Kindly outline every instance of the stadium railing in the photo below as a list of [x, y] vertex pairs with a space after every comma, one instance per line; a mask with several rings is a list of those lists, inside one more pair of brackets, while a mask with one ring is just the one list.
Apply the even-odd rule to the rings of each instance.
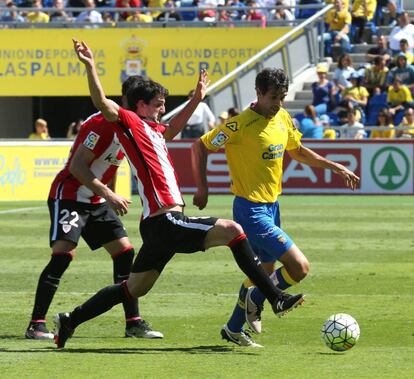
[[[324, 16], [328, 10], [332, 8], [332, 4], [324, 7], [306, 20], [302, 20], [298, 25], [294, 27], [282, 37], [273, 42], [242, 64], [209, 87], [207, 91], [208, 97], [207, 101], [214, 114], [218, 114], [222, 111], [234, 107], [241, 109], [246, 108], [256, 97], [255, 89], [253, 85], [256, 74], [265, 67], [279, 67], [284, 69], [291, 81], [298, 75], [308, 68], [317, 64], [323, 57], [323, 39], [318, 39], [319, 31], [323, 30]], [[186, 104], [184, 103], [167, 114], [163, 118], [164, 121], [168, 120], [180, 110]]]
[[[162, 27], [254, 27], [277, 26], [294, 26], [299, 24], [304, 19], [297, 18], [290, 20], [278, 20], [273, 18], [274, 12], [279, 9], [292, 9], [292, 7], [286, 6], [258, 7], [244, 7], [225, 6], [221, 7], [188, 7], [166, 8], [160, 7], [152, 8], [132, 7], [128, 8], [106, 7], [87, 8], [83, 7], [70, 7], [59, 9], [52, 7], [36, 8], [26, 7], [22, 7], [10, 9], [6, 7], [0, 8], [0, 28], [78, 28], [91, 27], [98, 28], [131, 27], [155, 28]], [[1, 16], [4, 12], [8, 12], [12, 11], [21, 14], [27, 14], [31, 12], [42, 12], [51, 15], [56, 12], [63, 11], [72, 17], [72, 14], [77, 14], [88, 11], [94, 10], [102, 14], [110, 14], [113, 20], [101, 23], [85, 22], [76, 21], [76, 16], [69, 20], [44, 22], [14, 21], [1, 21]], [[196, 14], [206, 11], [215, 11], [217, 16], [222, 9], [231, 12], [248, 12], [248, 9], [261, 10], [266, 18], [265, 24], [260, 20], [231, 20], [221, 21], [217, 19], [211, 20], [201, 20], [197, 18], [190, 20], [183, 19], [181, 20], [170, 19], [169, 16], [173, 13], [181, 14], [185, 12], [192, 12]], [[119, 15], [126, 13], [132, 14], [138, 11], [144, 13], [160, 12], [165, 14], [165, 20], [157, 20], [155, 19], [151, 22], [125, 21]], [[293, 8], [299, 12], [302, 10], [312, 10], [316, 11], [324, 7], [320, 4], [310, 4], [308, 5], [298, 5]]]

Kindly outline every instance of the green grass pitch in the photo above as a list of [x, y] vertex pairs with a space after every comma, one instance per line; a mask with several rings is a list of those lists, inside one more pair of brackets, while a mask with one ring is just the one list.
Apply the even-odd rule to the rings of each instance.
[[[305, 281], [292, 290], [304, 292], [307, 296], [306, 304], [278, 320], [266, 305], [263, 316], [264, 332], [255, 338], [265, 348], [253, 349], [238, 347], [221, 340], [219, 332], [233, 308], [239, 286], [244, 277], [235, 264], [228, 248], [218, 248], [188, 256], [178, 255], [172, 260], [151, 292], [140, 303], [142, 313], [152, 326], [166, 335], [164, 340], [125, 339], [122, 310], [119, 305], [102, 316], [80, 326], [64, 351], [56, 351], [50, 342], [24, 340], [23, 335], [30, 316], [36, 284], [40, 273], [49, 258], [48, 237], [49, 220], [46, 202], [0, 203], [0, 378], [308, 378], [414, 378], [414, 197], [348, 196], [281, 196], [283, 227], [311, 261], [311, 272]], [[92, 253], [82, 241], [79, 247], [77, 257], [65, 274], [48, 315], [49, 327], [56, 312], [70, 310], [112, 280], [112, 261], [102, 249]], [[348, 352], [336, 353], [324, 346], [319, 334], [323, 322], [331, 313], [350, 313], [359, 323], [362, 332], [358, 344]], [[207, 210], [199, 211], [189, 205], [186, 214], [200, 214], [231, 218], [231, 196], [211, 196]], [[138, 222], [140, 214], [139, 198], [134, 198], [130, 213], [124, 219], [132, 241], [139, 248]], [[191, 197], [186, 197], [187, 204], [191, 204]], [[15, 208], [27, 208], [16, 213]]]

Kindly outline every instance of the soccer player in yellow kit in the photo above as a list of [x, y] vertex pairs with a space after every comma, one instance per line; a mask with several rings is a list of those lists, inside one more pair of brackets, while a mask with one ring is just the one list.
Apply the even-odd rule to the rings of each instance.
[[[192, 202], [201, 209], [206, 206], [208, 199], [208, 189], [206, 175], [207, 150], [225, 149], [231, 180], [231, 191], [235, 196], [233, 204], [233, 216], [235, 221], [241, 224], [255, 252], [259, 256], [263, 266], [280, 289], [286, 289], [303, 279], [309, 271], [309, 261], [292, 240], [280, 227], [279, 205], [277, 200], [282, 188], [283, 158], [285, 151], [295, 160], [312, 166], [331, 170], [342, 176], [347, 187], [355, 189], [359, 182], [359, 177], [342, 165], [329, 160], [319, 155], [301, 144], [301, 134], [294, 126], [288, 112], [281, 107], [288, 90], [288, 79], [283, 70], [266, 68], [256, 75], [256, 84], [257, 101], [239, 115], [205, 134], [192, 145], [192, 168], [198, 189]], [[242, 328], [246, 321], [254, 333], [261, 333], [261, 313], [263, 309], [264, 295], [247, 279], [242, 285], [237, 303], [229, 322], [221, 329], [221, 334], [224, 339], [242, 346], [259, 346]], [[276, 261], [283, 265], [276, 269]]]

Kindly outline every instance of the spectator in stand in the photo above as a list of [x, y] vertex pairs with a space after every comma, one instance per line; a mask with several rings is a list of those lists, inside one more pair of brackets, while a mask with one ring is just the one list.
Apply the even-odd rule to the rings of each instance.
[[116, 26], [115, 21], [113, 17], [111, 12], [108, 12], [106, 11], [102, 13], [102, 17], [103, 23], [111, 24], [112, 27]]
[[218, 122], [217, 126], [224, 125], [227, 121], [229, 119], [229, 115], [228, 112], [224, 111], [220, 113], [218, 117]]
[[350, 139], [362, 139], [366, 137], [366, 133], [364, 129], [364, 125], [358, 121], [356, 119], [356, 109], [352, 109], [347, 111], [347, 123], [343, 125], [342, 126], [343, 130], [341, 130], [341, 138]]
[[37, 23], [48, 23], [49, 21], [49, 15], [41, 11], [42, 7], [42, 1], [40, 0], [33, 0], [32, 6], [33, 8], [37, 8], [37, 10], [32, 12], [29, 12], [26, 18], [28, 22]]
[[80, 128], [82, 125], [84, 121], [84, 120], [80, 118], [73, 122], [69, 124], [66, 137], [69, 139], [75, 139], [78, 133]]
[[[279, 8], [281, 9], [276, 9], [274, 12], [273, 18], [277, 20], [280, 20], [291, 21], [295, 19], [294, 15], [291, 13], [290, 9], [286, 8]], [[282, 0], [278, 0], [277, 2], [276, 0], [276, 6], [281, 6], [285, 5]]]
[[410, 128], [405, 130], [398, 131], [398, 137], [403, 138], [414, 138], [414, 109], [410, 107], [405, 110], [405, 113], [400, 125], [398, 126]]
[[414, 90], [414, 66], [407, 64], [407, 56], [403, 53], [399, 53], [397, 57], [396, 65], [397, 66], [390, 70], [388, 76], [388, 80], [387, 78], [389, 84], [394, 82], [394, 79], [398, 79], [412, 91]]
[[[300, 9], [298, 12], [298, 17], [296, 18], [302, 19], [306, 19], [312, 16], [320, 10], [322, 8], [309, 8], [305, 9]], [[323, 5], [324, 2], [321, 0], [299, 0], [299, 5], [310, 5], [312, 4]]]
[[[215, 117], [208, 105], [204, 102], [200, 102], [197, 107], [188, 120], [186, 125], [181, 133], [181, 138], [198, 138], [207, 132], [215, 127]], [[195, 91], [191, 90], [188, 95], [188, 102], [194, 97]]]
[[350, 25], [352, 21], [351, 15], [348, 9], [344, 8], [342, 0], [335, 0], [334, 4], [334, 8], [329, 10], [326, 15], [325, 21], [328, 27], [328, 31], [322, 35], [325, 42], [325, 56], [332, 56], [332, 44], [341, 44], [341, 54], [347, 53], [351, 51], [351, 47], [349, 35], [350, 29]]
[[270, 9], [268, 9], [274, 7], [277, 0], [253, 0], [257, 3], [257, 7], [260, 8], [259, 10], [262, 15], [266, 17], [265, 18], [266, 20], [271, 18], [272, 12], [274, 10]]
[[[383, 9], [388, 9], [389, 17], [389, 27], [394, 27], [397, 23], [396, 19], [397, 17], [397, 5], [395, 1], [393, 0], [378, 0], [377, 3], [377, 8], [375, 18], [375, 22], [377, 25], [381, 25], [382, 19], [381, 21], [380, 17], [383, 12]], [[395, 0], [399, 2], [401, 1], [399, 0]]]
[[387, 67], [391, 60], [393, 54], [391, 50], [391, 49], [388, 48], [387, 44], [387, 40], [386, 36], [382, 35], [379, 35], [377, 41], [377, 46], [369, 49], [366, 56], [366, 61], [371, 64], [375, 57], [379, 56], [383, 56], [385, 60], [385, 65], [386, 63]]
[[395, 136], [395, 132], [393, 123], [392, 116], [387, 108], [383, 109], [379, 112], [377, 120], [376, 125], [377, 126], [384, 128], [384, 130], [372, 130], [370, 134], [370, 138], [374, 139], [381, 138], [394, 138]]
[[399, 19], [399, 26], [394, 27], [391, 32], [389, 38], [390, 47], [394, 54], [399, 53], [400, 47], [399, 43], [401, 39], [406, 39], [409, 45], [409, 49], [413, 49], [414, 45], [414, 26], [411, 22], [408, 12], [405, 11], [400, 14]]
[[408, 87], [402, 83], [402, 82], [397, 76], [393, 81], [392, 85], [388, 88], [387, 95], [387, 102], [389, 106], [389, 112], [393, 115], [394, 119], [394, 124], [396, 125], [400, 123], [403, 117], [404, 113], [404, 109], [414, 107], [413, 99], [410, 91]]
[[385, 60], [383, 56], [377, 56], [373, 61], [373, 65], [365, 69], [364, 76], [364, 80], [363, 82], [369, 93], [372, 95], [375, 87], [379, 87], [381, 91], [385, 91], [387, 88], [387, 83], [388, 69], [385, 65]]
[[381, 92], [381, 88], [375, 87], [373, 90], [368, 102], [366, 109], [367, 110], [366, 125], [375, 126], [378, 118], [378, 113], [384, 108], [388, 108], [387, 97], [387, 92]]
[[[137, 8], [141, 7], [141, 1], [139, 0], [116, 0], [115, 3], [115, 7], [120, 8]], [[127, 18], [135, 13], [135, 11], [131, 12], [127, 12], [117, 13], [118, 17], [116, 17], [116, 19], [122, 21], [127, 19]]]
[[[66, 7], [75, 8], [85, 8], [85, 4], [84, 0], [67, 0], [66, 3]], [[76, 18], [80, 13], [81, 12], [72, 12], [72, 17]]]
[[[296, 10], [296, 5], [297, 1], [295, 0], [282, 0], [283, 5], [288, 6], [289, 8], [290, 13], [296, 18], [295, 12]], [[349, 0], [345, 0], [347, 1]]]
[[373, 20], [377, 4], [377, 0], [354, 0], [351, 13], [352, 17], [352, 23], [353, 27], [358, 28], [358, 29], [354, 38], [354, 42], [358, 44], [367, 42], [362, 40], [363, 38], [365, 25]]
[[302, 134], [302, 138], [318, 139], [322, 139], [323, 135], [323, 129], [321, 124], [317, 117], [315, 108], [311, 105], [307, 105], [304, 110], [305, 117], [300, 121], [300, 125], [299, 130]]
[[8, 1], [6, 4], [7, 10], [4, 10], [3, 12], [0, 20], [3, 22], [25, 22], [25, 19], [19, 14], [18, 9], [15, 4], [11, 1]]
[[240, 110], [236, 107], [232, 107], [227, 110], [229, 117], [229, 118], [234, 117], [240, 114]]
[[151, 10], [151, 8], [163, 8], [167, 0], [148, 0], [148, 5], [147, 5], [150, 10], [151, 15], [154, 19], [160, 15], [161, 11], [159, 10]]
[[[349, 0], [344, 0], [342, 1], [343, 5], [343, 8], [347, 10], [351, 9], [350, 8], [350, 4]], [[325, 3], [326, 5], [331, 4], [335, 5], [335, 0], [325, 0]]]
[[[229, 21], [231, 20], [230, 13], [225, 8], [224, 10], [222, 5], [218, 5], [218, 21], [223, 21], [221, 22]], [[227, 3], [227, 0], [226, 1]]]
[[144, 13], [138, 10], [131, 15], [127, 17], [126, 22], [132, 22], [145, 23], [149, 23], [153, 22], [153, 18], [151, 14], [148, 12]]
[[240, 7], [241, 9], [242, 10], [237, 10], [231, 11], [231, 19], [234, 20], [243, 20], [246, 18], [245, 5], [242, 1], [238, 0], [233, 0], [230, 4], [230, 6], [235, 7]]
[[400, 51], [398, 54], [394, 55], [392, 63], [394, 67], [396, 64], [399, 54], [401, 53], [405, 54], [405, 55], [407, 59], [407, 64], [411, 65], [412, 64], [413, 64], [414, 59], [414, 55], [410, 52], [409, 45], [407, 40], [403, 38], [404, 39], [401, 39], [399, 43], [400, 47]]
[[326, 114], [327, 112], [331, 112], [336, 106], [336, 100], [337, 91], [334, 83], [327, 79], [327, 75], [328, 69], [326, 65], [322, 63], [317, 65], [316, 70], [318, 78], [318, 82], [313, 82], [312, 87], [313, 99], [312, 104], [315, 108], [318, 115]]
[[49, 140], [50, 138], [47, 122], [43, 119], [40, 118], [35, 121], [34, 128], [34, 132], [30, 134], [28, 138], [32, 140]]
[[351, 87], [351, 82], [348, 80], [351, 74], [355, 72], [350, 54], [344, 54], [339, 58], [337, 67], [334, 72], [333, 81], [338, 89], [342, 91], [346, 88]]
[[53, 5], [54, 9], [55, 8], [54, 12], [50, 15], [50, 22], [71, 22], [73, 18], [69, 16], [64, 9], [65, 5], [64, 4], [64, 0], [54, 0]]
[[174, 21], [172, 20], [178, 21], [182, 20], [182, 18], [180, 14], [176, 11], [176, 7], [174, 1], [172, 0], [167, 0], [164, 5], [165, 8], [169, 8], [167, 9], [169, 10], [163, 11], [157, 16], [156, 21]]
[[246, 20], [251, 21], [255, 21], [259, 20], [262, 22], [262, 26], [266, 26], [266, 17], [261, 10], [253, 9], [258, 7], [258, 6], [255, 0], [249, 0], [247, 3], [247, 7], [249, 7], [247, 14]]
[[336, 133], [335, 129], [330, 128], [331, 124], [331, 121], [329, 116], [327, 115], [321, 115], [319, 119], [322, 127], [323, 129], [323, 138], [326, 139], [336, 139], [337, 136]]
[[351, 74], [350, 79], [352, 86], [344, 89], [341, 93], [342, 97], [341, 104], [343, 106], [349, 110], [356, 109], [356, 116], [358, 121], [365, 118], [365, 108], [368, 102], [369, 93], [365, 87], [361, 85], [361, 77], [357, 71]]
[[94, 24], [97, 23], [102, 23], [103, 19], [101, 13], [95, 10], [96, 6], [94, 0], [84, 0], [85, 7], [88, 9], [82, 12], [77, 16], [76, 21], [81, 22], [89, 22]]

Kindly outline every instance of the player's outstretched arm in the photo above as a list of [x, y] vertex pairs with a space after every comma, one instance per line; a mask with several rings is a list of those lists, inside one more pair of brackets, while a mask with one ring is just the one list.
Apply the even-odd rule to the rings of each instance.
[[335, 172], [340, 175], [343, 179], [347, 187], [355, 191], [361, 179], [351, 171], [344, 166], [338, 163], [332, 161], [323, 157], [316, 153], [312, 150], [302, 145], [295, 149], [291, 150], [287, 150], [287, 151], [291, 158], [308, 165], [312, 167], [317, 167], [322, 168], [329, 169]]
[[81, 144], [74, 154], [69, 169], [72, 175], [93, 192], [107, 200], [109, 205], [118, 215], [122, 216], [128, 212], [128, 206], [130, 201], [117, 194], [99, 180], [90, 169], [90, 163], [95, 157], [94, 153], [82, 145]]
[[172, 140], [186, 125], [188, 120], [191, 116], [197, 107], [199, 103], [203, 100], [206, 94], [207, 88], [210, 82], [207, 71], [203, 69], [200, 72], [197, 85], [195, 91], [194, 95], [181, 111], [180, 111], [170, 120], [169, 127], [164, 134], [164, 138], [167, 140]]
[[104, 117], [108, 121], [118, 121], [119, 105], [113, 101], [106, 98], [96, 70], [93, 54], [91, 50], [84, 41], [81, 42], [73, 38], [74, 49], [79, 59], [85, 66], [87, 75], [90, 94], [93, 102], [96, 108], [101, 111]]
[[208, 200], [208, 186], [206, 173], [207, 157], [207, 150], [206, 148], [200, 139], [199, 139], [194, 142], [192, 146], [191, 153], [192, 172], [196, 182], [197, 190], [193, 197], [193, 205], [197, 206], [200, 210], [206, 207]]

